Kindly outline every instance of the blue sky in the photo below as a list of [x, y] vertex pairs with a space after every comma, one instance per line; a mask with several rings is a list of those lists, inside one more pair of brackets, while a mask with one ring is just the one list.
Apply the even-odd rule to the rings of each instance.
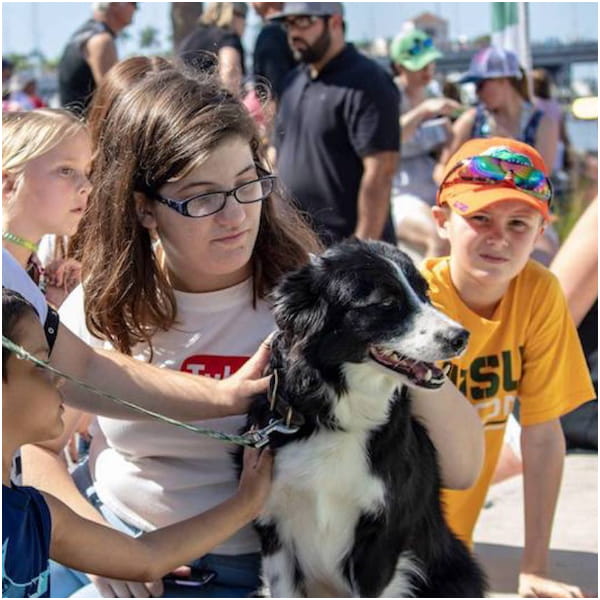
[[[349, 40], [379, 37], [393, 37], [400, 29], [402, 22], [425, 11], [430, 11], [449, 20], [451, 39], [462, 35], [472, 38], [489, 32], [490, 18], [490, 3], [419, 2], [345, 2]], [[37, 47], [48, 57], [59, 57], [66, 39], [73, 30], [91, 14], [91, 3], [83, 2], [58, 3], [54, 2], [2, 2], [3, 53], [10, 52], [28, 53]], [[566, 42], [576, 39], [598, 40], [598, 6], [596, 2], [530, 2], [530, 28], [532, 41], [538, 41], [553, 38]], [[163, 50], [169, 47], [168, 37], [170, 33], [169, 2], [141, 2], [133, 24], [129, 29], [131, 41], [121, 43], [121, 56], [135, 53], [138, 49], [139, 32], [150, 24], [159, 30]], [[251, 9], [246, 44], [250, 48], [257, 26], [257, 17]]]

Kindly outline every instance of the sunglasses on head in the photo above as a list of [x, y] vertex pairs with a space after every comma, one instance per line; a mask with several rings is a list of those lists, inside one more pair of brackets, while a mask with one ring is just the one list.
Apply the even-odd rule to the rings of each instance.
[[463, 182], [468, 183], [494, 184], [505, 183], [522, 191], [550, 205], [553, 193], [551, 182], [547, 176], [540, 170], [533, 167], [526, 156], [516, 153], [506, 153], [502, 158], [491, 156], [480, 155], [464, 159], [452, 168], [442, 183], [440, 189], [450, 185]]
[[426, 38], [424, 39], [416, 39], [411, 47], [406, 51], [410, 56], [414, 56], [419, 54], [426, 50], [433, 48], [433, 42], [432, 38]]

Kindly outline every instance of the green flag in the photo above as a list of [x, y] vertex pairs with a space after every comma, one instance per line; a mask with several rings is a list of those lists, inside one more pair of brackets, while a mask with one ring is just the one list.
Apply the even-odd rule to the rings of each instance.
[[527, 16], [527, 3], [523, 2], [494, 2], [491, 7], [492, 9], [492, 22], [491, 26], [492, 36], [492, 44], [501, 48], [515, 52], [519, 58], [519, 62], [527, 71], [531, 66], [531, 59], [529, 43]]

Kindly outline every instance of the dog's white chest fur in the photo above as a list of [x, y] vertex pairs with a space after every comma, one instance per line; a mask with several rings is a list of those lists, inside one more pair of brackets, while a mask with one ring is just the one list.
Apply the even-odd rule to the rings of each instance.
[[[282, 547], [292, 547], [302, 567], [308, 586], [326, 582], [335, 589], [352, 595], [341, 575], [341, 562], [352, 548], [356, 524], [362, 512], [376, 513], [383, 504], [385, 491], [382, 482], [370, 472], [366, 451], [367, 433], [353, 433], [321, 431], [307, 440], [290, 444], [278, 451], [272, 492], [261, 522], [276, 521]], [[285, 557], [275, 554], [270, 562], [272, 567], [285, 570]]]

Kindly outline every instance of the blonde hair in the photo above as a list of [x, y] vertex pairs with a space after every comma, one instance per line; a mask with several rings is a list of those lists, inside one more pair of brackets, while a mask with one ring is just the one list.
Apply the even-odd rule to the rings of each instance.
[[46, 153], [64, 140], [82, 131], [88, 131], [85, 123], [71, 112], [61, 109], [54, 109], [44, 108], [26, 112], [15, 112], [3, 113], [2, 118], [3, 135], [2, 140], [2, 166], [3, 170], [14, 173], [19, 173], [27, 162]]
[[236, 11], [236, 6], [242, 3], [216, 2], [209, 2], [211, 3], [206, 3], [205, 8], [200, 18], [200, 22], [205, 25], [212, 25], [224, 28], [231, 28]]

